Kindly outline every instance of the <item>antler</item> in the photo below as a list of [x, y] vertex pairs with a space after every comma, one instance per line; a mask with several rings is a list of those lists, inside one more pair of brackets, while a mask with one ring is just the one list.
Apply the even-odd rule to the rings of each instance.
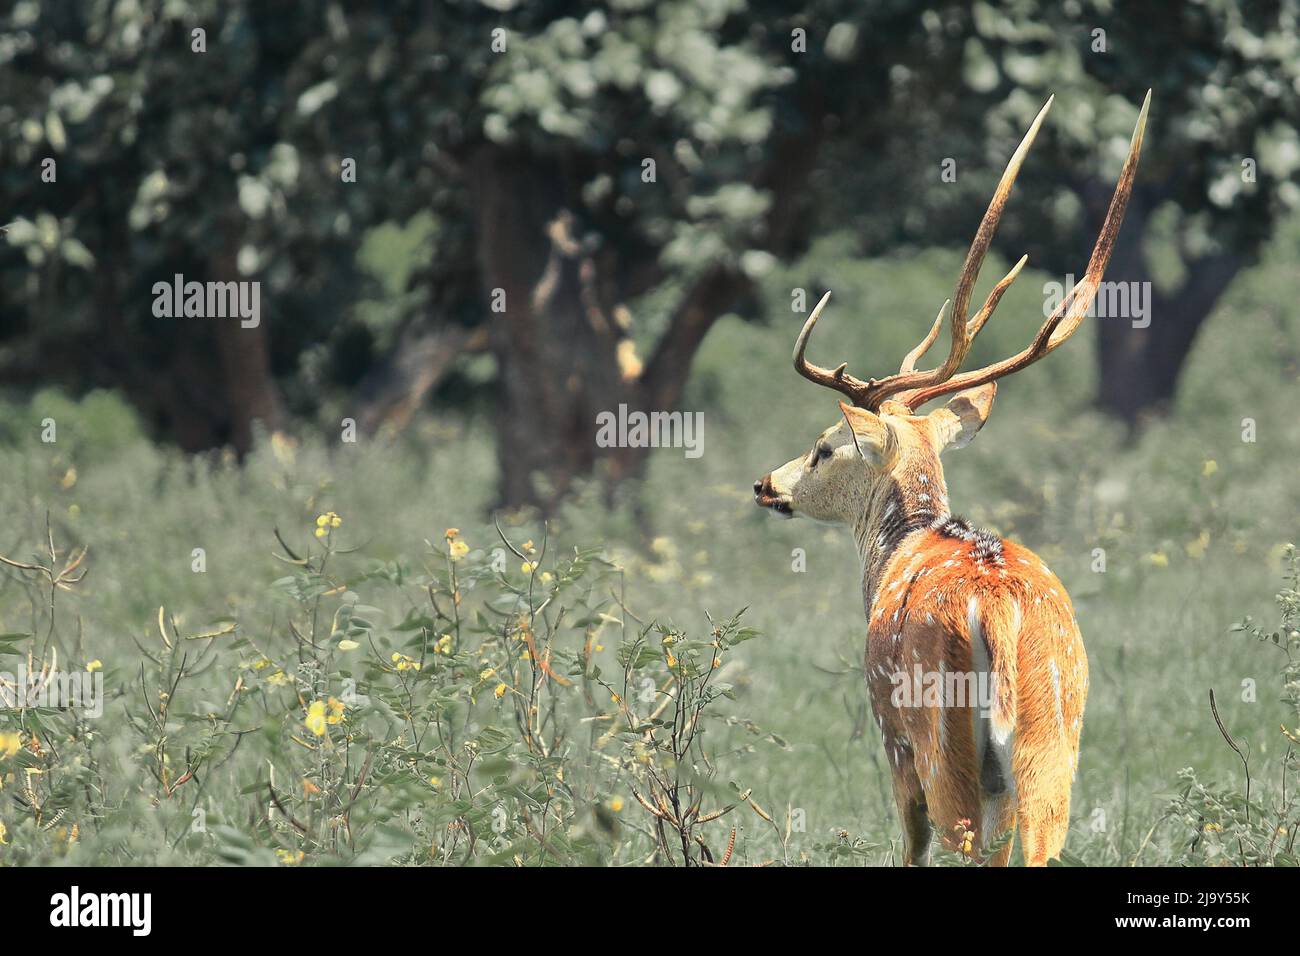
[[[847, 362], [830, 371], [808, 363], [804, 357], [807, 341], [830, 294], [826, 293], [805, 324], [796, 343], [794, 358], [796, 370], [809, 379], [848, 395], [858, 407], [874, 409], [890, 397], [914, 410], [937, 396], [989, 382], [1028, 366], [1059, 346], [1077, 329], [1092, 302], [1112, 252], [1133, 186], [1151, 95], [1148, 90], [1132, 137], [1129, 151], [1085, 275], [1042, 326], [1031, 345], [1013, 357], [975, 371], [956, 374], [973, 341], [1027, 261], [1026, 255], [992, 289], [980, 310], [968, 320], [966, 310], [979, 272], [1022, 162], [1054, 100], [1053, 96], [1041, 109], [1008, 164], [969, 249], [951, 301], [944, 304], [925, 338], [905, 357], [897, 374], [864, 382], [846, 373]], [[937, 338], [946, 314], [950, 317], [951, 346], [947, 357], [939, 367], [929, 371], [915, 371], [916, 364]]]

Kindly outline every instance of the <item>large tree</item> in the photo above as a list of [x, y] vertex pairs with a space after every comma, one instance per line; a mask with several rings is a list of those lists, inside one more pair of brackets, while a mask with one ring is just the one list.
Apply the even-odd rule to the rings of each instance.
[[[1300, 157], [1294, 128], [1300, 59], [1284, 6], [1214, 0], [1172, 8], [1153, 30], [1146, 9], [1126, 2], [979, 4], [815, 0], [797, 5], [756, 0], [613, 0], [606, 4], [461, 0], [352, 6], [317, 0], [285, 8], [248, 2], [89, 1], [79, 5], [17, 5], [0, 17], [0, 175], [9, 245], [0, 250], [0, 373], [10, 380], [119, 385], [164, 433], [190, 448], [252, 441], [252, 422], [318, 411], [323, 394], [370, 430], [404, 422], [468, 349], [492, 352], [502, 500], [550, 507], [582, 475], [634, 476], [645, 452], [596, 445], [596, 414], [618, 408], [676, 410], [696, 351], [715, 319], [732, 310], [751, 315], [755, 282], [776, 259], [797, 255], [815, 230], [852, 225], [870, 254], [907, 242], [963, 244], [1005, 156], [1049, 91], [1059, 102], [1017, 189], [1041, 201], [1012, 203], [998, 243], [1058, 274], [1079, 270], [1137, 105], [1149, 85], [1156, 90], [1142, 172], [1109, 278], [1148, 280], [1165, 263], [1149, 328], [1107, 321], [1101, 332], [1102, 404], [1131, 421], [1168, 398], [1196, 330], [1238, 268], [1250, 260], [1300, 190]], [[262, 326], [158, 320], [149, 311], [151, 285], [178, 272], [197, 279], [256, 278], [264, 284]], [[405, 273], [380, 310], [366, 307], [376, 290], [356, 257], [367, 228], [428, 220], [426, 265]], [[937, 180], [942, 158], [958, 157], [961, 173], [952, 185]], [[41, 182], [40, 162], [57, 159], [58, 184]], [[194, 52], [194, 30], [205, 30], [206, 52]]]
[[[1062, 277], [1081, 275], [1087, 250], [1103, 219], [1138, 107], [1150, 87], [1153, 98], [1139, 175], [1106, 280], [1149, 284], [1151, 299], [1147, 317], [1114, 316], [1098, 319], [1099, 406], [1132, 425], [1167, 408], [1197, 334], [1238, 271], [1256, 260], [1280, 217], [1300, 204], [1300, 41], [1294, 5], [1217, 0], [1160, 7], [1126, 0], [1085, 0], [1066, 4], [1025, 2], [937, 12], [925, 22], [931, 34], [963, 37], [962, 52], [942, 83], [933, 72], [901, 76], [897, 99], [912, 105], [899, 120], [907, 134], [892, 138], [841, 136], [829, 158], [838, 202], [821, 202], [830, 215], [861, 229], [864, 252], [879, 254], [897, 243], [957, 243], [975, 220], [1011, 146], [1050, 94], [1057, 94], [1051, 115], [1022, 174], [995, 244], [1011, 261], [1028, 252], [1033, 265]], [[957, 160], [956, 183], [940, 184], [940, 162], [948, 156]], [[890, 190], [907, 198], [891, 204], [877, 201]]]

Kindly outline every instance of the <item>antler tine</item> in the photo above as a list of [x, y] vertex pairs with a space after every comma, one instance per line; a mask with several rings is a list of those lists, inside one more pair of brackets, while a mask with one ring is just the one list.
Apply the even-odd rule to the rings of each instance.
[[[1013, 356], [1000, 362], [934, 383], [912, 389], [898, 399], [914, 409], [939, 396], [999, 379], [1032, 364], [1061, 345], [1077, 330], [1092, 303], [1113, 250], [1133, 187], [1152, 95], [1147, 91], [1131, 140], [1128, 154], [1084, 276], [1041, 326], [1030, 346]], [[1023, 259], [1012, 272], [1018, 272]], [[1000, 294], [996, 288], [990, 298]]]
[[1023, 260], [997, 285], [973, 320], [968, 323], [967, 308], [984, 259], [1021, 166], [1054, 100], [1052, 95], [1040, 110], [1009, 161], [973, 239], [959, 275], [949, 309], [951, 343], [948, 355], [939, 367], [925, 372], [915, 372], [915, 364], [932, 344], [942, 323], [937, 319], [929, 334], [904, 360], [898, 373], [881, 380], [873, 380], [854, 398], [862, 407], [875, 408], [892, 396], [938, 385], [953, 377], [968, 353], [974, 336], [985, 323], [1005, 291], [1023, 266]]
[[[1025, 254], [1016, 264], [993, 288], [982, 307], [968, 323], [966, 337], [969, 346], [987, 321], [1009, 287], [1017, 277], [1029, 258]], [[900, 367], [899, 374], [909, 374], [915, 371], [916, 363], [928, 350], [936, 339], [951, 302], [946, 299], [930, 331], [918, 346], [908, 353]]]
[[1028, 255], [1023, 255], [1013, 268], [995, 286], [987, 298], [984, 305], [980, 310], [971, 320], [968, 327], [968, 341], [972, 342], [996, 308], [1004, 294], [1017, 277], [1028, 260]]
[[970, 338], [967, 334], [967, 320], [966, 309], [986, 253], [990, 245], [1022, 163], [1054, 101], [1054, 94], [1042, 107], [1008, 163], [972, 242], [954, 292], [952, 318], [952, 342], [949, 356], [936, 372], [935, 382], [945, 381], [955, 373], [969, 350]]
[[832, 371], [808, 362], [805, 357], [807, 343], [821, 313], [831, 296], [831, 292], [827, 291], [807, 319], [796, 341], [793, 356], [794, 367], [801, 375], [817, 384], [837, 390], [853, 400], [855, 404], [861, 404], [863, 396], [870, 384], [860, 380], [846, 373], [847, 363], [842, 363]]
[[909, 374], [915, 371], [917, 362], [928, 350], [937, 338], [952, 300], [948, 299], [944, 302], [939, 311], [930, 330], [922, 341], [906, 355], [900, 366], [898, 374], [902, 375]]

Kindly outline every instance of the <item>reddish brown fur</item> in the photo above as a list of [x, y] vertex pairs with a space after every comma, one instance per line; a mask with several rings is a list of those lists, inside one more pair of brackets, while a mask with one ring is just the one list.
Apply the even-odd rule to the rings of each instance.
[[[975, 833], [973, 854], [978, 857], [981, 843], [995, 839], [1013, 829], [1018, 818], [1025, 863], [1038, 866], [1060, 853], [1068, 825], [1070, 790], [1075, 768], [1088, 679], [1086, 656], [1069, 598], [1062, 584], [1030, 550], [988, 535], [981, 544], [926, 527], [907, 535], [886, 565], [870, 616], [866, 661], [870, 694], [894, 777], [894, 791], [904, 828], [907, 862], [924, 862], [931, 821], [948, 847], [960, 849], [963, 828]], [[894, 674], [911, 671], [918, 662], [924, 672], [970, 673], [973, 668], [969, 615], [972, 598], [991, 653], [991, 669], [999, 678], [991, 721], [1009, 723], [1015, 794], [991, 800], [981, 792], [970, 707], [893, 706]], [[1003, 866], [1011, 852], [1010, 840], [988, 862]], [[1000, 555], [990, 543], [1000, 541]]]

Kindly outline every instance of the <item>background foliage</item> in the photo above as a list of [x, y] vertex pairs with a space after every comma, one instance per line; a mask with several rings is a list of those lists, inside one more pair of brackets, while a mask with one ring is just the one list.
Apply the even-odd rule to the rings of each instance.
[[[972, 365], [1016, 352], [1038, 327], [1046, 284], [1081, 271], [1144, 91], [1155, 89], [1141, 175], [1110, 278], [1156, 283], [1152, 326], [1090, 321], [1066, 349], [1005, 383], [981, 439], [944, 463], [958, 509], [1039, 552], [1070, 588], [1093, 673], [1067, 860], [1094, 864], [1294, 863], [1296, 700], [1295, 566], [1300, 317], [1292, 290], [1300, 238], [1296, 4], [1209, 1], [1157, 11], [1132, 3], [684, 2], [299, 3], [20, 0], [0, 18], [0, 515], [0, 589], [0, 671], [41, 662], [102, 673], [108, 698], [101, 719], [42, 709], [0, 711], [0, 861], [7, 863], [831, 864], [896, 860], [897, 827], [881, 750], [863, 696], [860, 576], [847, 535], [803, 522], [776, 523], [752, 506], [750, 482], [808, 446], [836, 408], [789, 369], [790, 344], [805, 314], [795, 293], [835, 289], [836, 306], [815, 347], [879, 375], [914, 345], [945, 296], [1000, 167], [1045, 97], [1058, 98], [1009, 208], [988, 273], [1029, 252], [1032, 262], [975, 345]], [[705, 411], [704, 456], [595, 449], [593, 414], [618, 406]], [[151, 286], [179, 272], [194, 280], [257, 279], [264, 293], [261, 327], [153, 318]], [[341, 419], [358, 420], [361, 442], [338, 442]]]

